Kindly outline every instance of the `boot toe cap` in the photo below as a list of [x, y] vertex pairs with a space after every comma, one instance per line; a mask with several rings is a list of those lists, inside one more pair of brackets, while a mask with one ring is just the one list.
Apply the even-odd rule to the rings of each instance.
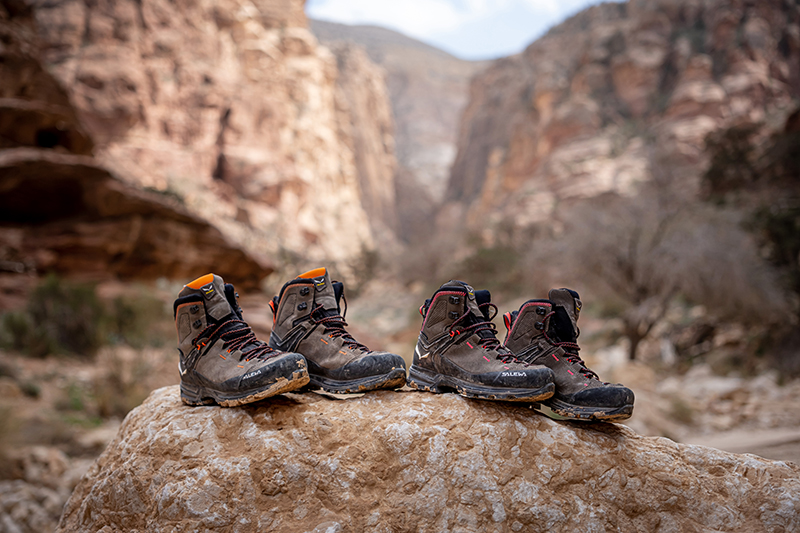
[[387, 352], [371, 352], [364, 356], [348, 363], [339, 369], [340, 379], [356, 379], [362, 377], [384, 375], [389, 373], [398, 368], [406, 369], [405, 361], [399, 355]]
[[608, 385], [606, 386], [591, 388], [573, 394], [570, 399], [570, 403], [590, 407], [619, 407], [627, 405], [633, 405], [635, 399], [633, 391], [621, 385]]

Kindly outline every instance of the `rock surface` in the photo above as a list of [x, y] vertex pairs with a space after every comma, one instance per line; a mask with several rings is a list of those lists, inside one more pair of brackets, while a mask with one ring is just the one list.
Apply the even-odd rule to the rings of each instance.
[[487, 65], [487, 61], [467, 61], [459, 59], [443, 51], [388, 29], [374, 26], [353, 26], [309, 19], [309, 28], [320, 41], [335, 50], [341, 42], [354, 43], [364, 48], [372, 61], [386, 69], [386, 83], [394, 117], [397, 164], [396, 176], [398, 231], [403, 238], [412, 241], [414, 237], [429, 237], [431, 227], [427, 223], [433, 209], [443, 198], [456, 150], [458, 123], [467, 101], [470, 77]]
[[[709, 132], [744, 122], [772, 121], [788, 112], [800, 93], [800, 8], [795, 1], [769, 0], [756, 2], [711, 0], [631, 0], [625, 3], [609, 3], [589, 8], [551, 30], [520, 54], [499, 60], [472, 81], [469, 101], [461, 122], [457, 154], [445, 199], [469, 213], [470, 228], [483, 230], [487, 224], [523, 227], [547, 220], [560, 202], [610, 193], [633, 194], [637, 184], [655, 177], [672, 180], [687, 191], [697, 190], [705, 166], [704, 139]], [[459, 218], [447, 210], [448, 218]]]
[[[152, 188], [182, 197], [188, 209], [220, 229], [228, 239], [251, 252], [301, 257], [304, 262], [330, 261], [347, 267], [362, 250], [375, 248], [375, 237], [364, 205], [375, 199], [393, 197], [393, 144], [382, 139], [362, 151], [353, 127], [366, 117], [353, 117], [350, 104], [337, 86], [339, 73], [335, 56], [307, 30], [302, 0], [234, 0], [173, 3], [161, 0], [113, 0], [88, 3], [80, 0], [38, 3], [33, 12], [42, 48], [43, 63], [65, 89], [94, 142], [97, 160], [136, 186]], [[351, 101], [385, 100], [385, 87], [373, 64], [364, 71], [347, 75], [371, 80], [353, 88], [359, 92]], [[391, 132], [390, 118], [370, 128]], [[348, 68], [359, 68], [365, 62], [349, 62]], [[367, 167], [369, 176], [358, 174]]]
[[58, 531], [205, 531], [454, 531], [794, 531], [800, 528], [800, 469], [795, 465], [638, 435], [620, 424], [582, 425], [552, 421], [521, 406], [468, 400], [454, 395], [384, 392], [341, 400], [310, 393], [286, 395], [238, 409], [182, 406], [175, 386], [154, 391], [144, 404], [129, 414], [115, 439], [81, 481], [66, 506]]
[[17, 277], [21, 274], [54, 271], [64, 275], [103, 279], [112, 276], [141, 279], [168, 277], [183, 279], [195, 276], [197, 272], [213, 269], [232, 281], [253, 287], [274, 268], [259, 254], [249, 253], [227, 239], [211, 222], [191, 212], [175, 198], [122, 181], [93, 156], [94, 145], [60, 83], [42, 67], [39, 55], [41, 47], [30, 12], [7, 12], [0, 9], [0, 35], [4, 44], [0, 51], [0, 270]]

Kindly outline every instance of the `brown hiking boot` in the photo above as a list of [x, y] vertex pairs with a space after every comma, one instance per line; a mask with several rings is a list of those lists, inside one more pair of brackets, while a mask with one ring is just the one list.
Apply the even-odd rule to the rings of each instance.
[[549, 299], [533, 299], [523, 304], [519, 310], [504, 314], [504, 321], [508, 332], [504, 344], [522, 361], [546, 366], [554, 371], [556, 390], [555, 395], [542, 403], [558, 415], [573, 419], [612, 421], [628, 419], [633, 411], [634, 395], [631, 390], [621, 385], [602, 382], [594, 371], [588, 368], [578, 354], [580, 349], [577, 343], [579, 332], [577, 321], [581, 307], [578, 293], [569, 289], [554, 289], [549, 292]]
[[249, 403], [303, 387], [309, 380], [305, 361], [301, 354], [276, 351], [257, 338], [243, 318], [233, 285], [225, 284], [222, 278], [213, 274], [207, 274], [184, 286], [174, 303], [174, 311], [180, 356], [179, 368], [181, 376], [181, 400], [190, 405], [218, 404], [227, 407]]
[[339, 301], [344, 298], [344, 285], [339, 282], [332, 282], [325, 268], [319, 268], [305, 273], [284, 285], [280, 292], [270, 304], [274, 314], [273, 330], [270, 336], [270, 346], [277, 349], [296, 351], [304, 355], [308, 363], [311, 385], [329, 392], [346, 393], [399, 388], [405, 384], [406, 369], [402, 357], [393, 353], [372, 351], [357, 341], [345, 329], [347, 324], [340, 312]]
[[[436, 393], [455, 392], [470, 398], [517, 401], [538, 401], [554, 395], [553, 372], [546, 368], [522, 363], [496, 339], [496, 326], [490, 321], [497, 313], [497, 307], [490, 303], [489, 291], [474, 291], [472, 287], [461, 281], [450, 281], [440, 287], [420, 309], [424, 319], [409, 374], [409, 386]], [[490, 316], [490, 309], [494, 309], [494, 314]]]

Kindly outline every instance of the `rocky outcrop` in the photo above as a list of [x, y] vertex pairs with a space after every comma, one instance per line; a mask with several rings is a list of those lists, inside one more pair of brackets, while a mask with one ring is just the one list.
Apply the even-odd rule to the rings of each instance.
[[558, 202], [608, 193], [633, 194], [636, 184], [656, 177], [677, 182], [683, 190], [695, 191], [705, 165], [704, 138], [709, 132], [742, 122], [769, 121], [784, 114], [800, 93], [800, 12], [796, 3], [773, 0], [760, 2], [708, 0], [632, 0], [591, 7], [553, 29], [519, 55], [499, 60], [473, 81], [459, 133], [458, 152], [445, 198], [462, 209], [469, 208], [473, 230], [510, 221], [519, 228], [548, 219]]
[[[391, 142], [357, 153], [361, 146], [352, 128], [360, 119], [347, 114], [348, 103], [337, 91], [338, 70], [335, 57], [307, 31], [302, 0], [279, 0], [172, 3], [158, 0], [115, 0], [87, 3], [82, 0], [38, 4], [33, 12], [43, 48], [43, 63], [65, 89], [93, 140], [98, 160], [130, 183], [180, 196], [189, 211], [211, 222], [230, 240], [248, 251], [301, 258], [303, 262], [328, 260], [346, 265], [363, 249], [374, 249], [376, 242], [363, 204], [382, 194], [377, 188], [393, 191]], [[367, 168], [374, 173], [361, 179], [359, 169]], [[392, 128], [383, 122], [375, 128], [386, 131]], [[373, 187], [362, 195], [362, 183]]]
[[65, 504], [70, 494], [89, 467], [91, 460], [83, 459], [72, 460], [55, 447], [31, 446], [16, 450], [12, 456], [2, 455], [5, 478], [0, 480], [0, 531], [7, 533], [37, 533], [54, 530], [57, 525]]
[[329, 46], [336, 57], [338, 70], [337, 83], [337, 100], [342, 134], [353, 154], [358, 177], [363, 208], [368, 216], [373, 230], [386, 241], [391, 241], [397, 229], [397, 215], [395, 189], [389, 177], [394, 176], [396, 166], [394, 136], [394, 122], [387, 92], [384, 70], [372, 63], [363, 48], [347, 43], [334, 43]]
[[637, 435], [623, 425], [562, 423], [550, 420], [522, 406], [468, 400], [455, 395], [384, 392], [340, 400], [313, 394], [289, 394], [242, 408], [188, 407], [181, 404], [177, 386], [156, 390], [143, 405], [129, 413], [117, 436], [76, 488], [66, 506], [58, 531], [124, 530], [129, 531], [216, 530], [239, 531], [580, 531], [792, 531], [800, 528], [800, 470], [796, 465]]
[[267, 261], [230, 242], [210, 222], [191, 213], [174, 198], [125, 183], [93, 157], [94, 143], [77, 115], [61, 85], [42, 66], [38, 56], [41, 44], [35, 35], [31, 12], [22, 4], [16, 12], [11, 2], [9, 11], [0, 12], [0, 31], [4, 44], [0, 53], [0, 270], [16, 274], [54, 271], [64, 275], [104, 279], [114, 275], [125, 278], [154, 279], [163, 276], [182, 279], [211, 269], [251, 287], [273, 270]]
[[175, 200], [154, 192], [140, 190], [117, 179], [91, 157], [57, 153], [43, 149], [17, 148], [0, 151], [0, 224], [4, 230], [0, 242], [4, 256], [23, 265], [23, 269], [38, 272], [53, 271], [65, 275], [101, 280], [113, 275], [125, 279], [189, 278], [198, 271], [215, 270], [241, 285], [255, 287], [260, 279], [273, 270], [266, 260], [260, 260], [228, 242], [218, 230], [206, 221], [190, 213]]
[[309, 20], [310, 29], [321, 41], [335, 50], [340, 42], [354, 43], [364, 48], [372, 61], [386, 69], [386, 80], [395, 123], [395, 141], [397, 157], [396, 189], [398, 229], [403, 239], [412, 240], [416, 236], [430, 237], [430, 225], [428, 221], [434, 208], [443, 198], [451, 166], [455, 157], [458, 121], [467, 102], [469, 79], [488, 62], [460, 60], [443, 51], [390, 30], [373, 26], [351, 26], [315, 20]]

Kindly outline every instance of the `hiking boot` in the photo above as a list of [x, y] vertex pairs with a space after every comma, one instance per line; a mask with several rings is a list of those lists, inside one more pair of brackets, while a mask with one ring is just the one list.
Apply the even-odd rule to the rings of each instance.
[[174, 314], [178, 337], [181, 400], [186, 404], [196, 406], [216, 403], [228, 407], [250, 403], [304, 386], [309, 380], [305, 361], [301, 354], [276, 351], [257, 338], [243, 318], [233, 285], [225, 284], [220, 276], [207, 274], [184, 286], [174, 303]]
[[286, 283], [270, 304], [274, 315], [273, 328], [269, 343], [273, 348], [298, 352], [304, 355], [308, 364], [311, 386], [330, 392], [340, 393], [363, 392], [378, 389], [394, 389], [404, 385], [406, 373], [404, 360], [398, 355], [386, 352], [371, 351], [364, 345], [356, 341], [345, 329], [347, 325], [340, 311], [340, 301], [344, 299], [346, 315], [346, 302], [343, 283], [336, 281], [332, 282], [325, 268], [319, 268], [305, 273]]
[[555, 396], [542, 403], [558, 415], [572, 419], [614, 421], [630, 418], [633, 410], [634, 395], [631, 390], [621, 385], [602, 382], [594, 371], [589, 369], [577, 353], [580, 349], [577, 343], [579, 332], [577, 325], [581, 304], [578, 293], [569, 289], [554, 289], [549, 292], [549, 299], [533, 299], [523, 304], [519, 310], [504, 314], [504, 321], [508, 332], [504, 344], [522, 361], [546, 366], [554, 372], [556, 389]]
[[490, 321], [497, 313], [497, 307], [490, 303], [489, 291], [474, 291], [472, 287], [461, 281], [450, 281], [440, 287], [420, 309], [423, 321], [409, 374], [409, 385], [414, 388], [436, 393], [455, 392], [470, 398], [517, 401], [538, 401], [554, 395], [553, 372], [544, 367], [523, 364], [496, 339], [496, 326]]

